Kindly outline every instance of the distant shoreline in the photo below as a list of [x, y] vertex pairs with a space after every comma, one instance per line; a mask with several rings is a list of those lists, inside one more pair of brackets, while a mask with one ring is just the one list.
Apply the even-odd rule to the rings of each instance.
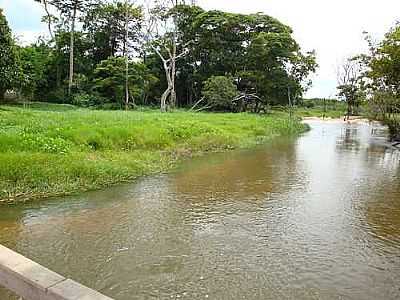
[[349, 123], [349, 124], [356, 123], [366, 123], [379, 122], [377, 121], [372, 121], [364, 117], [360, 116], [351, 116], [349, 120], [345, 120], [344, 118], [332, 118], [328, 117], [324, 118], [320, 117], [303, 117], [302, 120], [305, 121], [317, 121], [330, 122]]

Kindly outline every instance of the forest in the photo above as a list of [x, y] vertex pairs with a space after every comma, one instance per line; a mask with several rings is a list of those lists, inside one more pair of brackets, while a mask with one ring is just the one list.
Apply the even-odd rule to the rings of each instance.
[[43, 6], [43, 21], [48, 29], [48, 34], [30, 45], [22, 46], [14, 39], [4, 14], [0, 11], [1, 29], [0, 50], [2, 54], [0, 65], [2, 76], [0, 80], [0, 102], [12, 97], [29, 101], [38, 101], [108, 109], [131, 109], [137, 106], [158, 106], [164, 111], [179, 107], [193, 107], [197, 110], [230, 111], [260, 110], [267, 105], [286, 105], [291, 101], [300, 100], [311, 83], [309, 76], [317, 69], [316, 54], [312, 51], [303, 51], [294, 38], [292, 29], [273, 17], [260, 13], [247, 15], [216, 11], [207, 11], [186, 1], [150, 1], [137, 5], [124, 0], [106, 1], [78, 0], [35, 0]]

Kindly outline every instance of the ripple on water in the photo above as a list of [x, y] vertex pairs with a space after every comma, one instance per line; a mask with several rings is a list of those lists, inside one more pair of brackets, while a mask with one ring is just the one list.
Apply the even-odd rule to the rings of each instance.
[[[52, 269], [118, 299], [321, 299], [400, 299], [400, 188], [399, 153], [386, 146], [387, 130], [376, 124], [347, 124], [315, 121], [310, 124], [313, 130], [298, 139], [278, 139], [257, 149], [212, 155], [187, 162], [170, 174], [145, 178], [135, 183], [91, 193], [3, 209], [0, 218], [0, 242], [34, 259]], [[0, 289], [0, 300], [13, 298]]]

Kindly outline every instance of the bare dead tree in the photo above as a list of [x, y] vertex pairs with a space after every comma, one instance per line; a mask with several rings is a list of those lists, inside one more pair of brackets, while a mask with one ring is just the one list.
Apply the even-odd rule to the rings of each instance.
[[[147, 1], [147, 26], [145, 34], [145, 38], [147, 45], [160, 57], [164, 69], [167, 83], [167, 88], [163, 93], [161, 97], [161, 111], [163, 112], [167, 111], [167, 106], [168, 102], [173, 108], [176, 104], [176, 91], [175, 87], [176, 75], [176, 62], [189, 53], [188, 47], [191, 42], [184, 45], [178, 45], [178, 29], [176, 16], [174, 13], [168, 14], [171, 10], [181, 4], [185, 4], [185, 1], [171, 0], [157, 0], [155, 1]], [[178, 46], [180, 49], [180, 53], [178, 53]]]
[[347, 115], [346, 117], [348, 121], [352, 113], [353, 115], [354, 109], [358, 102], [360, 88], [359, 85], [359, 80], [362, 70], [360, 63], [356, 60], [351, 58], [345, 60], [342, 64], [337, 67], [337, 81], [338, 85], [337, 87], [339, 91], [339, 96], [343, 98], [347, 103]]

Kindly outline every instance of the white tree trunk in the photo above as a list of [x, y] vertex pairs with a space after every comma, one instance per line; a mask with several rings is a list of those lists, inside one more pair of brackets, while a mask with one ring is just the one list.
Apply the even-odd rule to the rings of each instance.
[[167, 82], [167, 88], [162, 95], [161, 100], [161, 112], [166, 112], [167, 110], [167, 105], [168, 99], [171, 95], [172, 97], [173, 87], [173, 81], [171, 71], [171, 65], [168, 65], [168, 61], [162, 58], [163, 60], [163, 66], [165, 71]]
[[[173, 34], [172, 48], [171, 65], [171, 106], [174, 108], [176, 105], [176, 92], [175, 88], [176, 74], [176, 61], [177, 53], [176, 34], [176, 23], [175, 25], [175, 26]], [[176, 22], [175, 18], [174, 21], [175, 24]]]
[[48, 6], [47, 0], [43, 0], [43, 2], [44, 8], [48, 18], [47, 22], [48, 28], [49, 33], [52, 40], [54, 40], [54, 35], [52, 29], [52, 16], [49, 11]]
[[125, 109], [128, 110], [129, 106], [129, 64], [128, 47], [129, 27], [129, 17], [128, 12], [129, 14], [128, 4], [128, 0], [126, 0], [125, 4], [126, 6], [125, 35], [125, 39], [124, 43], [125, 43], [124, 47], [125, 57]]
[[75, 25], [77, 10], [77, 5], [76, 2], [73, 10], [73, 14], [71, 22], [70, 42], [70, 46], [69, 71], [69, 75], [68, 94], [70, 97], [71, 93], [73, 84], [74, 68], [74, 41]]

